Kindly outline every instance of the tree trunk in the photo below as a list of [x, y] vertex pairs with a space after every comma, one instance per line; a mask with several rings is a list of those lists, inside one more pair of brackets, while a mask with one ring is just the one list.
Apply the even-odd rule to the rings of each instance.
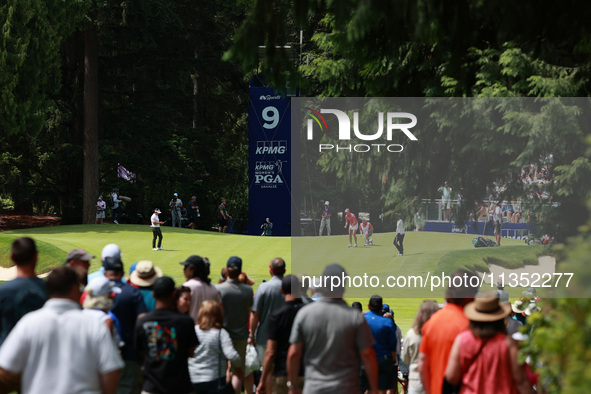
[[84, 153], [83, 196], [83, 224], [91, 224], [95, 222], [96, 212], [96, 203], [99, 192], [98, 140], [98, 40], [96, 28], [94, 24], [90, 22], [85, 32], [84, 80]]
[[[198, 102], [199, 86], [199, 73], [198, 68], [196, 64], [194, 69], [193, 82], [193, 129], [197, 129], [200, 124], [199, 117], [199, 106]], [[197, 50], [194, 51], [194, 56], [196, 63], [199, 55]]]

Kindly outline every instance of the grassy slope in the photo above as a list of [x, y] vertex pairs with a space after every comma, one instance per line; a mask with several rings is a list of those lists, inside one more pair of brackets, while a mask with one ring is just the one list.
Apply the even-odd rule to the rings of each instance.
[[[37, 241], [41, 251], [39, 271], [45, 271], [53, 266], [62, 264], [67, 251], [75, 247], [83, 247], [99, 257], [92, 262], [91, 271], [100, 268], [100, 254], [103, 246], [109, 243], [116, 243], [121, 247], [126, 268], [134, 262], [144, 259], [150, 259], [178, 282], [183, 282], [182, 270], [178, 263], [193, 253], [208, 257], [212, 263], [211, 276], [216, 283], [218, 274], [230, 256], [237, 255], [243, 258], [245, 271], [256, 281], [255, 287], [268, 277], [268, 262], [274, 257], [284, 257], [294, 273], [320, 274], [327, 263], [338, 262], [345, 266], [349, 275], [374, 275], [383, 279], [390, 275], [415, 275], [424, 276], [429, 272], [443, 272], [450, 273], [459, 265], [481, 264], [483, 257], [493, 256], [496, 263], [506, 261], [508, 265], [520, 265], [520, 259], [534, 259], [539, 248], [527, 247], [522, 241], [504, 240], [501, 248], [474, 249], [471, 243], [472, 235], [423, 232], [410, 232], [405, 235], [405, 256], [397, 257], [392, 243], [393, 233], [374, 234], [374, 247], [365, 247], [358, 236], [359, 248], [347, 248], [348, 236], [292, 238], [276, 237], [257, 237], [223, 234], [165, 227], [163, 245], [166, 251], [151, 251], [152, 232], [148, 226], [132, 225], [73, 225], [9, 231], [0, 234], [0, 265], [5, 265], [8, 260], [9, 245], [16, 236], [31, 236]], [[386, 288], [368, 289], [349, 289], [346, 294], [349, 302], [359, 300], [365, 309], [371, 294], [380, 294], [396, 313], [396, 320], [404, 333], [410, 326], [423, 299], [436, 299], [443, 302], [443, 291], [439, 289], [432, 293], [415, 288], [396, 293]]]

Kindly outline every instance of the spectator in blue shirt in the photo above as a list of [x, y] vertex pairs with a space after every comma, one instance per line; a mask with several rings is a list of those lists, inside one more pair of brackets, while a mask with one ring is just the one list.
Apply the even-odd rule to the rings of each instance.
[[[397, 343], [396, 336], [396, 330], [392, 319], [382, 316], [383, 301], [381, 296], [375, 295], [371, 297], [368, 305], [369, 311], [365, 314], [365, 318], [371, 330], [376, 343], [373, 346], [378, 362], [378, 387], [380, 393], [385, 393], [387, 390], [396, 388], [396, 370], [395, 372]], [[361, 378], [361, 385], [363, 390], [370, 389], [364, 372]]]

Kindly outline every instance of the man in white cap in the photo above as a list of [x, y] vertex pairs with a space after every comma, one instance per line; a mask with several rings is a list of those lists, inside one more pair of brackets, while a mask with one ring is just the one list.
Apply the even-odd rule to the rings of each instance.
[[178, 193], [174, 193], [172, 198], [169, 204], [170, 210], [171, 208], [171, 213], [172, 227], [175, 227], [175, 223], [179, 223], [178, 224], [179, 229], [181, 226], [181, 209], [183, 206], [183, 204], [180, 198], [178, 198]]
[[[106, 258], [109, 257], [121, 260], [122, 255], [119, 246], [116, 244], [112, 243], [106, 245], [103, 249], [101, 255], [101, 260], [102, 264], [104, 264]], [[100, 265], [102, 266], [99, 270], [88, 275], [87, 279], [87, 283], [88, 283], [95, 278], [104, 276], [104, 265]]]
[[319, 235], [320, 236], [322, 236], [323, 231], [326, 226], [327, 231], [327, 235], [330, 236], [331, 230], [330, 222], [331, 214], [331, 210], [330, 206], [329, 201], [325, 201], [324, 206], [322, 213], [322, 217], [320, 226]]
[[[151, 226], [153, 233], [152, 248], [154, 251], [161, 250], [165, 250], [161, 246], [163, 237], [161, 232], [160, 225], [164, 224], [164, 222], [160, 221], [159, 216], [158, 216], [161, 212], [157, 207], [151, 217]], [[158, 238], [158, 245], [156, 248], [156, 238]]]

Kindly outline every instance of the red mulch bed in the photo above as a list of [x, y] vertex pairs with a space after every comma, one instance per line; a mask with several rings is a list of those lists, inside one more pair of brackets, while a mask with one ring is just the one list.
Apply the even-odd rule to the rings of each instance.
[[34, 215], [29, 215], [11, 211], [0, 212], [0, 231], [12, 230], [59, 225], [61, 220], [60, 216], [44, 214]]

